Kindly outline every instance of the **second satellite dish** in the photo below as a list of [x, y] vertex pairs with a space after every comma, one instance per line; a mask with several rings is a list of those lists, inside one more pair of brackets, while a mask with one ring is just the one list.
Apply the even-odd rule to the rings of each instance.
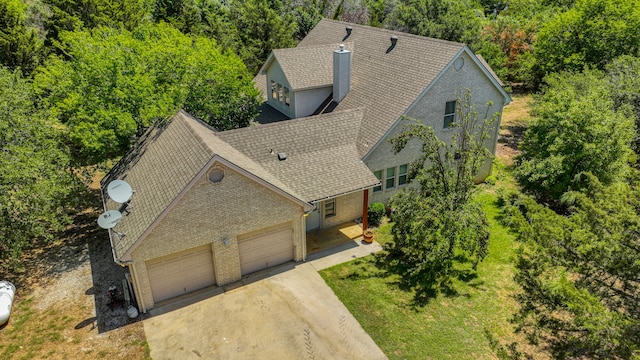
[[114, 227], [119, 223], [122, 218], [122, 214], [116, 210], [110, 210], [100, 215], [97, 221], [100, 227], [106, 229], [110, 229]]
[[131, 187], [126, 181], [122, 180], [115, 180], [108, 184], [107, 190], [109, 197], [115, 201], [119, 203], [124, 203], [130, 200], [134, 192]]

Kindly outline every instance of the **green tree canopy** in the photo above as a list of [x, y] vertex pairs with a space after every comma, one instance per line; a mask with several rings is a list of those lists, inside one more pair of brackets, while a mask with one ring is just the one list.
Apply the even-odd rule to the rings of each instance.
[[611, 95], [616, 107], [628, 105], [633, 107], [635, 116], [636, 132], [633, 145], [636, 154], [640, 154], [640, 134], [637, 132], [640, 127], [640, 58], [625, 55], [616, 59], [607, 66], [607, 73], [611, 86]]
[[579, 174], [586, 172], [593, 174], [603, 183], [609, 184], [624, 177], [628, 172], [630, 163], [634, 158], [630, 145], [634, 134], [634, 123], [630, 106], [615, 107], [610, 95], [609, 84], [602, 72], [589, 70], [582, 73], [570, 73], [554, 74], [545, 78], [548, 85], [534, 103], [533, 110], [536, 119], [527, 130], [520, 148], [523, 152], [518, 156], [515, 174], [522, 186], [544, 200], [559, 199], [562, 194], [571, 189], [576, 189], [581, 186]]
[[293, 14], [286, 11], [281, 0], [246, 0], [234, 8], [231, 13], [232, 21], [240, 31], [238, 33], [240, 45], [239, 54], [251, 73], [255, 74], [273, 49], [294, 47], [295, 43], [295, 36], [297, 29], [297, 22]]
[[42, 0], [50, 9], [50, 14], [44, 23], [44, 29], [46, 30], [47, 44], [56, 46], [62, 32], [67, 31], [73, 31], [85, 29], [92, 29], [101, 26], [106, 26], [114, 28], [124, 28], [128, 30], [133, 30], [147, 17], [150, 11], [149, 6], [149, 2], [145, 0], [112, 0], [108, 1], [98, 0]]
[[26, 4], [21, 0], [0, 0], [0, 64], [12, 69], [20, 68], [24, 74], [29, 74], [38, 64], [41, 45], [35, 30], [27, 28], [25, 24], [26, 18]]
[[517, 297], [522, 306], [514, 319], [533, 341], [543, 341], [550, 346], [555, 358], [629, 359], [640, 350], [640, 208], [640, 192], [636, 184], [631, 185], [621, 182], [605, 187], [593, 175], [584, 175], [586, 185], [582, 192], [569, 192], [562, 198], [569, 203], [570, 216], [563, 216], [535, 202], [532, 198], [519, 195], [507, 197], [506, 219], [517, 232], [522, 245], [518, 253], [516, 280], [523, 288]]
[[[475, 188], [473, 180], [482, 165], [491, 155], [484, 144], [489, 135], [489, 130], [495, 123], [496, 117], [478, 119], [478, 115], [471, 103], [471, 95], [468, 91], [459, 101], [456, 121], [453, 126], [457, 128], [450, 141], [445, 142], [437, 137], [432, 127], [417, 122], [406, 127], [392, 142], [394, 151], [401, 152], [410, 141], [420, 140], [422, 154], [410, 167], [409, 176], [420, 185], [416, 190], [409, 188], [398, 193], [389, 201], [393, 211], [393, 243], [385, 247], [388, 251], [384, 261], [393, 272], [400, 274], [405, 285], [416, 289], [416, 301], [420, 304], [439, 291], [449, 289], [452, 278], [473, 270], [487, 256], [489, 235], [486, 217], [479, 205], [470, 200]], [[470, 269], [464, 265], [471, 264]]]
[[35, 81], [44, 104], [52, 109], [54, 115], [68, 127], [69, 135], [82, 160], [93, 162], [120, 154], [129, 148], [131, 137], [140, 134], [156, 119], [165, 117], [182, 108], [220, 130], [244, 127], [256, 116], [259, 92], [253, 85], [252, 78], [239, 58], [230, 52], [222, 52], [213, 40], [202, 37], [185, 35], [168, 24], [144, 25], [132, 32], [123, 29], [99, 28], [89, 31], [63, 33], [61, 37], [63, 48], [69, 59], [53, 58], [36, 74]]
[[396, 30], [429, 37], [465, 43], [473, 47], [477, 43], [482, 30], [483, 12], [479, 4], [472, 0], [457, 1], [441, 0], [400, 0], [389, 17], [389, 26]]
[[12, 72], [0, 66], [0, 260], [18, 256], [23, 248], [29, 247], [35, 239], [53, 239], [53, 232], [62, 230], [70, 221], [64, 208], [74, 190], [75, 177], [71, 175], [69, 155], [65, 147], [61, 142], [60, 126], [47, 121], [42, 112], [36, 109], [31, 85], [21, 78], [19, 72]]
[[548, 22], [544, 23], [538, 34], [537, 40], [535, 44], [535, 52], [540, 70], [540, 77], [552, 72], [567, 70], [581, 71], [585, 66], [594, 66], [601, 69], [614, 58], [625, 54], [637, 56], [640, 52], [640, 0], [578, 0], [573, 7], [559, 14]]

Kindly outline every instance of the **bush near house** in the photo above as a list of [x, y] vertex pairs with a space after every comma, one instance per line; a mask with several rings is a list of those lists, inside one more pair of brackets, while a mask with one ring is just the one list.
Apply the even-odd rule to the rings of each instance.
[[373, 203], [369, 205], [368, 211], [368, 215], [369, 223], [372, 225], [378, 226], [380, 223], [382, 218], [385, 214], [385, 205], [382, 203], [377, 202], [379, 203]]

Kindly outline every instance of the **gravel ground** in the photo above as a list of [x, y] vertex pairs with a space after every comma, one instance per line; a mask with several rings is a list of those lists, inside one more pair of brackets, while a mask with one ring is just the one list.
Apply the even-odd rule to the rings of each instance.
[[[25, 269], [0, 276], [14, 283], [17, 289], [10, 322], [0, 330], [0, 358], [6, 359], [37, 358], [64, 359], [92, 359], [101, 358], [138, 359], [149, 358], [143, 327], [139, 317], [135, 319], [128, 319], [122, 293], [122, 281], [125, 269], [117, 265], [113, 260], [107, 232], [99, 228], [95, 222], [101, 210], [95, 208], [86, 210], [75, 217], [73, 224], [58, 242], [26, 253], [22, 261]], [[120, 302], [111, 307], [108, 287], [112, 284], [117, 285]]]

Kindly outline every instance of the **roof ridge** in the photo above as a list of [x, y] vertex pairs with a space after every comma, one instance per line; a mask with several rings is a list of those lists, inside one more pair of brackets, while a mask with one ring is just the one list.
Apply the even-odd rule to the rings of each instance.
[[183, 117], [186, 117], [208, 128], [213, 132], [215, 132], [215, 130], [203, 121], [198, 119], [182, 109], [180, 109], [173, 118], [175, 119], [179, 118], [181, 123], [189, 132], [194, 138], [204, 151], [206, 151], [210, 156], [214, 156], [216, 153], [209, 145], [206, 141], [202, 134], [198, 133], [196, 128], [188, 121]]
[[351, 23], [343, 21], [328, 19], [324, 18], [319, 22], [327, 22], [331, 23], [344, 24], [345, 26], [349, 26], [353, 28], [362, 28], [366, 29], [370, 31], [377, 31], [391, 34], [395, 35], [399, 35], [403, 37], [407, 37], [419, 39], [424, 39], [454, 45], [466, 46], [466, 44], [458, 42], [419, 35], [401, 31], [384, 28], [379, 28], [366, 25]]
[[225, 135], [228, 134], [244, 132], [249, 131], [256, 131], [255, 128], [267, 128], [281, 126], [285, 126], [282, 124], [286, 124], [290, 125], [311, 120], [311, 119], [328, 118], [338, 115], [351, 113], [356, 112], [361, 112], [360, 121], [360, 126], [362, 123], [362, 117], [364, 116], [365, 106], [348, 109], [336, 111], [329, 113], [320, 114], [280, 121], [264, 124], [260, 124], [253, 126], [228, 130], [223, 131], [218, 133]]

